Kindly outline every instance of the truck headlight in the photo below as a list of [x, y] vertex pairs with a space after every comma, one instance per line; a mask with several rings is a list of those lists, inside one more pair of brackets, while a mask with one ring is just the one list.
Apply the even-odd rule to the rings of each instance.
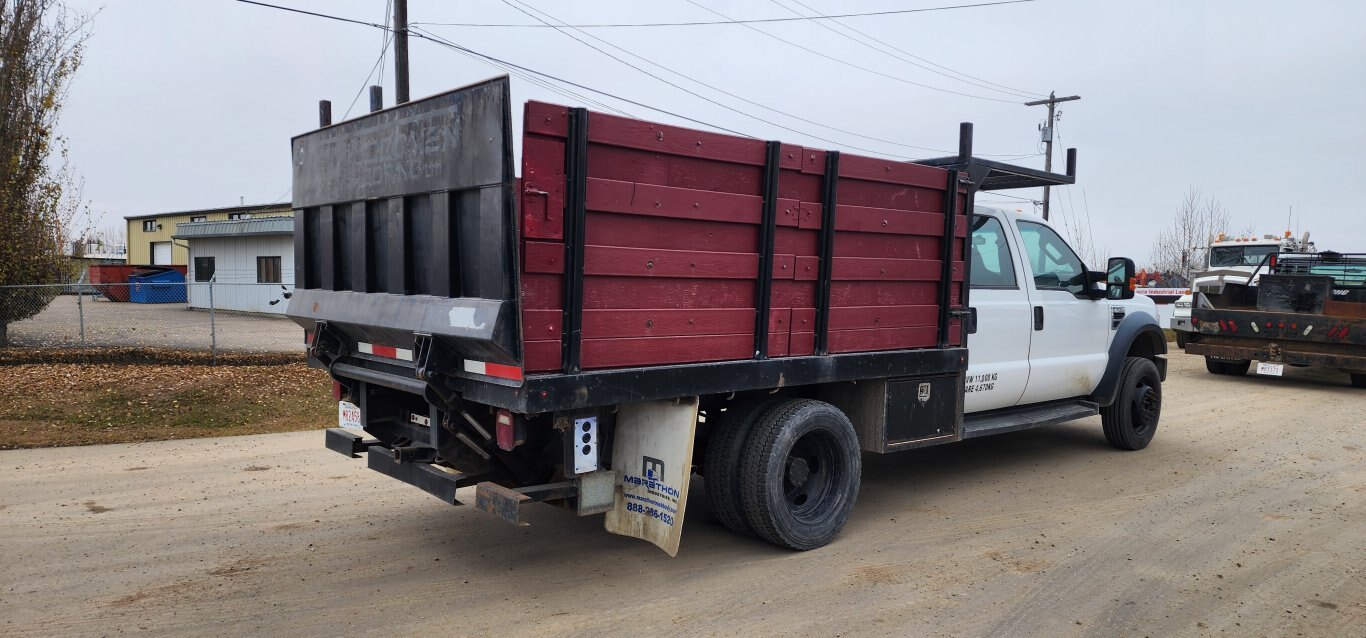
[[1175, 307], [1179, 309], [1187, 309], [1191, 308], [1191, 302], [1183, 302], [1179, 301], [1175, 303]]

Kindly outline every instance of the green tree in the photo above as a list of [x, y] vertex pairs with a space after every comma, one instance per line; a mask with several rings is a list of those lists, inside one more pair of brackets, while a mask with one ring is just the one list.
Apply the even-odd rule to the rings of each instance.
[[63, 255], [67, 224], [81, 206], [79, 185], [68, 165], [65, 141], [54, 132], [69, 84], [81, 61], [89, 17], [69, 11], [59, 0], [0, 0], [0, 347], [8, 346], [7, 325], [34, 315], [50, 302], [57, 289], [10, 288], [11, 285], [61, 283], [70, 275], [70, 262]]

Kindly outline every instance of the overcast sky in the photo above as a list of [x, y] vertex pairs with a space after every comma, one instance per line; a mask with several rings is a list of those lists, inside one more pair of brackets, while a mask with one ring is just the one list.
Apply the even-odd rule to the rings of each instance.
[[[1060, 146], [1079, 148], [1078, 184], [1054, 193], [1054, 216], [1089, 213], [1096, 244], [1144, 262], [1156, 230], [1166, 224], [1191, 185], [1224, 202], [1239, 228], [1251, 225], [1260, 233], [1280, 233], [1293, 205], [1299, 229], [1312, 231], [1320, 248], [1366, 252], [1366, 216], [1353, 204], [1366, 178], [1366, 2], [1040, 0], [1001, 6], [846, 19], [845, 24], [938, 66], [934, 74], [809, 22], [762, 23], [755, 28], [869, 70], [843, 65], [739, 25], [590, 29], [593, 36], [736, 95], [834, 128], [910, 146], [955, 150], [958, 122], [976, 123], [976, 152], [1021, 155], [1040, 153], [1037, 127], [1046, 111], [994, 86], [1084, 98], [1061, 105]], [[121, 223], [121, 216], [284, 200], [290, 195], [289, 138], [317, 126], [317, 100], [330, 99], [339, 121], [379, 58], [383, 35], [379, 30], [223, 0], [69, 0], [75, 8], [101, 8], [61, 123], [99, 226]], [[422, 26], [472, 49], [618, 95], [759, 137], [830, 148], [834, 145], [723, 109], [651, 78], [548, 28], [478, 28]], [[736, 18], [788, 17], [796, 0], [685, 0], [570, 2], [524, 1], [573, 24], [719, 20], [700, 5]], [[424, 40], [411, 43], [412, 94], [416, 98], [503, 73]], [[534, 23], [532, 19], [499, 0], [409, 0], [411, 22]], [[649, 67], [652, 71], [746, 113], [823, 138], [899, 156], [924, 157], [938, 154], [861, 138], [778, 115]], [[821, 13], [853, 13], [965, 4], [983, 0], [801, 0]], [[278, 0], [278, 4], [383, 23], [385, 0]], [[513, 78], [514, 104], [530, 99], [578, 104], [582, 102]], [[683, 124], [664, 114], [588, 94], [641, 118]], [[391, 57], [383, 69], [386, 104], [393, 98]], [[999, 100], [993, 101], [924, 88], [912, 83]], [[367, 109], [364, 94], [351, 111], [352, 118]], [[1042, 155], [1017, 161], [1042, 168]], [[984, 193], [982, 201], [1012, 201]], [[1014, 194], [1038, 199], [1037, 190]]]

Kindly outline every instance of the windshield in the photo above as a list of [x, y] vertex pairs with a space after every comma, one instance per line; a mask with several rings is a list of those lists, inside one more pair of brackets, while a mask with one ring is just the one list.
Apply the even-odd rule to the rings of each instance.
[[1266, 256], [1279, 253], [1279, 245], [1250, 246], [1228, 246], [1212, 247], [1209, 264], [1211, 268], [1218, 267], [1241, 266], [1258, 266]]

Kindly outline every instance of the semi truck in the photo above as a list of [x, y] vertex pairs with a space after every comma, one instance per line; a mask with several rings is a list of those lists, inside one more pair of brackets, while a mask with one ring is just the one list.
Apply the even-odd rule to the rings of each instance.
[[1183, 349], [1186, 345], [1190, 334], [1196, 331], [1191, 321], [1194, 292], [1198, 290], [1211, 294], [1220, 294], [1227, 283], [1241, 284], [1255, 287], [1258, 283], [1252, 275], [1269, 256], [1284, 253], [1312, 253], [1317, 251], [1307, 231], [1298, 240], [1288, 230], [1281, 236], [1266, 234], [1259, 237], [1254, 235], [1231, 236], [1221, 233], [1211, 239], [1206, 251], [1205, 270], [1193, 275], [1189, 290], [1177, 300], [1170, 325], [1176, 334], [1177, 345]]
[[1366, 254], [1348, 254], [1326, 251], [1311, 254], [1281, 253], [1268, 255], [1244, 283], [1230, 283], [1217, 292], [1196, 292], [1191, 320], [1194, 330], [1186, 347], [1187, 353], [1205, 356], [1208, 372], [1224, 375], [1246, 375], [1255, 360], [1258, 375], [1283, 376], [1287, 365], [1297, 367], [1316, 366], [1329, 367], [1347, 373], [1353, 386], [1366, 389]]
[[1069, 150], [1065, 175], [973, 157], [971, 124], [960, 126], [958, 155], [907, 163], [690, 129], [533, 101], [521, 107], [520, 176], [514, 171], [512, 104], [505, 76], [321, 128], [292, 139], [296, 288], [286, 313], [304, 329], [309, 363], [334, 377], [340, 427], [326, 430], [326, 446], [451, 504], [468, 503], [517, 525], [530, 503], [550, 503], [581, 516], [603, 514], [606, 531], [642, 538], [675, 555], [695, 473], [717, 519], [728, 528], [797, 550], [817, 549], [836, 538], [858, 496], [862, 453], [885, 454], [1100, 415], [1105, 440], [1120, 450], [1143, 450], [1159, 427], [1167, 348], [1149, 299], [1133, 296], [1133, 260], [1112, 258], [1103, 270], [1090, 270], [1045, 219], [974, 205], [977, 191], [1074, 183], [1075, 150]]

